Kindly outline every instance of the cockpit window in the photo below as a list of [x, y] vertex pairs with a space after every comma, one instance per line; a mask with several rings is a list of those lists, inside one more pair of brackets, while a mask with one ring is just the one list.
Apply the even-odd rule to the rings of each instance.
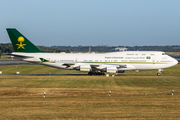
[[168, 55], [166, 53], [162, 53], [162, 55]]

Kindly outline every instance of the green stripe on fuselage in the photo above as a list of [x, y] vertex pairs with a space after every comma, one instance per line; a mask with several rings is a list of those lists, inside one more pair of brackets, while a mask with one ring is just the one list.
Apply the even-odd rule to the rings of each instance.
[[171, 63], [167, 63], [155, 62], [151, 63], [153, 62], [86, 62], [82, 61], [78, 61], [76, 62], [83, 63], [100, 63], [113, 64], [169, 64]]

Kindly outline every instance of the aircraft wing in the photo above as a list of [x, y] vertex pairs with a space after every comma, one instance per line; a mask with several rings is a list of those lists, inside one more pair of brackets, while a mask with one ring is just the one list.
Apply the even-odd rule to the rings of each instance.
[[42, 58], [38, 58], [40, 59], [42, 63], [61, 63], [63, 66], [70, 67], [73, 65], [75, 65], [75, 63], [70, 63], [58, 62], [50, 62], [49, 60]]
[[118, 65], [118, 68], [127, 68], [127, 67], [126, 63], [125, 65]]
[[65, 66], [70, 67], [73, 65], [75, 65], [75, 63], [65, 63], [61, 65]]

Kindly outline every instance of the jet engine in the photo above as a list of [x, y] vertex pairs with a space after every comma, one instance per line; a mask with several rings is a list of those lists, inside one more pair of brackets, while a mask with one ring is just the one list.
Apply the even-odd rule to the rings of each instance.
[[125, 70], [118, 70], [116, 66], [109, 66], [104, 69], [101, 70], [108, 73], [125, 73]]
[[110, 66], [106, 68], [106, 72], [109, 73], [116, 73], [117, 71], [117, 67], [115, 66]]
[[80, 65], [79, 68], [80, 71], [88, 72], [91, 71], [91, 66], [89, 65]]

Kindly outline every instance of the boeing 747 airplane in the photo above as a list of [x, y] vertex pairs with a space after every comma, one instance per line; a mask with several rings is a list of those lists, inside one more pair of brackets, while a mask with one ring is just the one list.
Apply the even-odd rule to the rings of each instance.
[[44, 65], [48, 66], [62, 69], [75, 70], [86, 72], [90, 75], [103, 75], [106, 73], [110, 73], [114, 74], [119, 73], [123, 73], [127, 70], [158, 70], [157, 75], [161, 75], [161, 70], [165, 68], [171, 67], [177, 64], [179, 62], [173, 58], [169, 56], [165, 53], [160, 51], [129, 51], [121, 52], [99, 53], [50, 53], [46, 53], [42, 51], [39, 49], [17, 30], [13, 28], [8, 28], [7, 31], [13, 46], [15, 52], [10, 53], [14, 58], [25, 61], [30, 62], [35, 62]]

